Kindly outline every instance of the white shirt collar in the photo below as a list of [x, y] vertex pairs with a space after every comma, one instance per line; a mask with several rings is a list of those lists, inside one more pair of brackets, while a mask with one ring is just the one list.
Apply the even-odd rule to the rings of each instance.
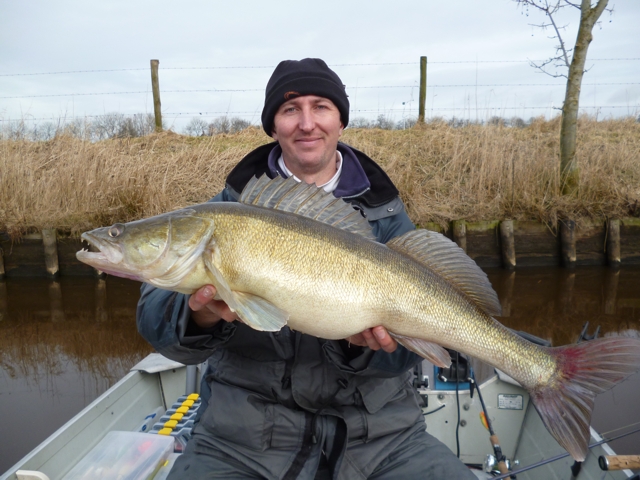
[[[342, 154], [336, 149], [337, 155], [337, 169], [335, 174], [329, 181], [322, 185], [317, 186], [320, 188], [323, 188], [326, 192], [331, 193], [336, 189], [340, 179], [342, 169], [343, 161]], [[292, 176], [296, 181], [301, 182], [301, 179], [292, 174], [292, 173], [287, 167], [281, 154], [277, 161], [279, 166], [284, 173], [288, 177]]]

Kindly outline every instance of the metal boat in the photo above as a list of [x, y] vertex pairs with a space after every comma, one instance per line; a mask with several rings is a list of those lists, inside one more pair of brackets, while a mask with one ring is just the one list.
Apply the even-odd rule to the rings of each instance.
[[[455, 372], [438, 369], [425, 362], [416, 371], [415, 388], [422, 399], [427, 431], [447, 445], [480, 478], [495, 478], [499, 475], [498, 460], [505, 460], [499, 465], [508, 466], [520, 480], [579, 479], [633, 479], [632, 470], [604, 470], [606, 458], [616, 458], [613, 451], [595, 430], [591, 429], [591, 444], [595, 444], [584, 463], [577, 465], [565, 452], [547, 431], [524, 389], [503, 373], [490, 369], [482, 382], [475, 384], [475, 375], [460, 375], [461, 366]], [[81, 465], [85, 465], [110, 432], [126, 432], [132, 435], [141, 431], [157, 434], [165, 412], [175, 410], [176, 402], [187, 394], [198, 393], [200, 367], [189, 367], [152, 353], [131, 369], [130, 373], [65, 424], [4, 474], [0, 480], [58, 480], [66, 478]], [[175, 447], [154, 466], [152, 473], [143, 478], [164, 479], [188, 437], [174, 430], [167, 433], [175, 438]], [[495, 441], [499, 436], [500, 448], [496, 450]], [[494, 434], [491, 441], [488, 426]], [[452, 381], [452, 376], [464, 379]], [[543, 463], [556, 457], [561, 457], [554, 461]], [[520, 470], [539, 464], [525, 471]]]

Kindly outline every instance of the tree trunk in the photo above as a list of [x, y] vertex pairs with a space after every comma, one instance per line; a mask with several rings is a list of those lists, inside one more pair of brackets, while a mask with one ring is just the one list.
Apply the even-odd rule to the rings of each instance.
[[598, 0], [597, 4], [591, 9], [591, 0], [581, 0], [581, 16], [579, 29], [572, 59], [569, 69], [565, 99], [562, 112], [562, 119], [560, 145], [560, 166], [562, 193], [566, 195], [576, 193], [579, 183], [579, 171], [575, 156], [576, 152], [577, 121], [579, 109], [579, 98], [589, 44], [592, 40], [592, 29], [606, 7], [609, 0]]

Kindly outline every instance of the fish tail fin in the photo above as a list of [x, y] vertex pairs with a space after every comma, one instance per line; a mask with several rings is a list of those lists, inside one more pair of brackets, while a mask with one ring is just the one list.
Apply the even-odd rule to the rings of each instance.
[[547, 428], [562, 447], [566, 449], [576, 461], [584, 461], [588, 452], [588, 443], [590, 439], [590, 423], [596, 395], [609, 389], [638, 370], [640, 366], [640, 340], [626, 337], [608, 337], [577, 344], [548, 349], [556, 359], [557, 371], [553, 378], [543, 386], [535, 388], [530, 392], [533, 403]]

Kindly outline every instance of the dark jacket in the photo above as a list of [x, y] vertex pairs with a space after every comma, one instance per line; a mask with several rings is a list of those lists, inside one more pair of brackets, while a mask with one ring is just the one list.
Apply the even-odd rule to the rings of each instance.
[[[191, 322], [187, 296], [143, 285], [137, 313], [138, 330], [159, 352], [172, 359], [187, 364], [195, 364], [208, 360], [202, 388], [205, 410], [195, 431], [209, 436], [217, 448], [252, 452], [254, 458], [265, 458], [264, 474], [278, 479], [303, 452], [305, 443], [313, 440], [313, 424], [319, 414], [339, 417], [341, 436], [333, 447], [346, 479], [350, 467], [365, 473], [383, 459], [385, 450], [398, 436], [421, 420], [421, 411], [410, 383], [410, 371], [422, 359], [400, 346], [393, 354], [350, 345], [345, 341], [330, 341], [291, 331], [287, 326], [277, 333], [258, 332], [241, 323], [220, 322], [212, 329], [201, 329]], [[343, 157], [343, 171], [335, 194], [352, 203], [369, 221], [378, 240], [383, 243], [414, 228], [405, 211], [396, 188], [381, 168], [364, 154], [343, 144], [338, 144]], [[277, 144], [269, 144], [258, 148], [246, 156], [228, 175], [225, 189], [211, 201], [235, 201], [248, 181], [265, 173], [273, 178], [280, 173], [276, 161], [281, 151]], [[347, 444], [347, 438], [349, 445], [367, 443], [369, 448], [358, 448], [356, 457], [342, 463]]]

